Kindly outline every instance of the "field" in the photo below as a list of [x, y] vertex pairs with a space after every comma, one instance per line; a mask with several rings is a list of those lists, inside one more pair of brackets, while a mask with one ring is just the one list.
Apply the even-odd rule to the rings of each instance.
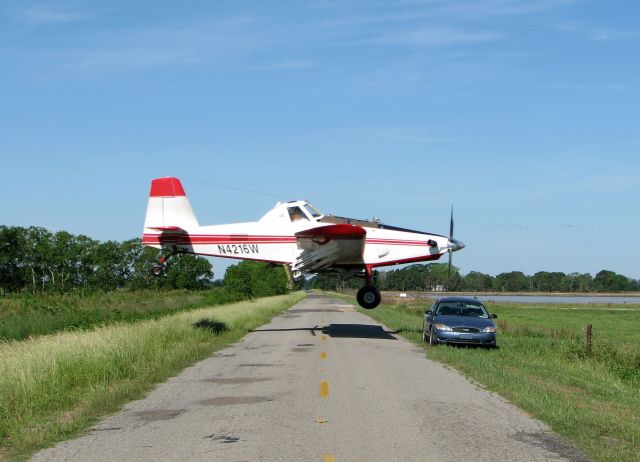
[[64, 332], [32, 338], [22, 341], [9, 341], [0, 343], [0, 401], [2, 408], [0, 419], [0, 458], [23, 459], [36, 450], [72, 436], [93, 423], [102, 415], [116, 411], [122, 403], [141, 397], [153, 384], [166, 380], [185, 367], [209, 355], [214, 351], [246, 335], [247, 331], [263, 324], [304, 297], [304, 293], [297, 292], [288, 295], [272, 297], [208, 308], [196, 309], [162, 317], [134, 322], [118, 322], [83, 331]]
[[[504, 304], [487, 304], [489, 311], [498, 315], [498, 348], [492, 350], [438, 346], [429, 347], [421, 342], [422, 316], [427, 303], [398, 300], [386, 300], [376, 309], [362, 311], [408, 339], [427, 348], [427, 357], [452, 366], [486, 388], [496, 392], [542, 421], [582, 450], [594, 461], [640, 461], [640, 323], [640, 306], [627, 304], [618, 306], [594, 305], [588, 306]], [[593, 325], [592, 351], [587, 350], [585, 330], [588, 323]], [[344, 298], [354, 304], [353, 297]]]

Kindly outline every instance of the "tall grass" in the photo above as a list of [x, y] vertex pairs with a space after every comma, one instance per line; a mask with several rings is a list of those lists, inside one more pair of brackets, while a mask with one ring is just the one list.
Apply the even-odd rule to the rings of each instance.
[[216, 288], [204, 291], [173, 290], [169, 291], [123, 291], [57, 294], [24, 294], [0, 298], [0, 340], [21, 340], [31, 336], [44, 335], [65, 330], [84, 329], [119, 321], [133, 321], [156, 318], [187, 309], [240, 301], [243, 297], [222, 288]]
[[3, 405], [0, 420], [0, 443], [7, 457], [19, 457], [67, 437], [86, 427], [103, 414], [113, 411], [123, 402], [138, 397], [153, 384], [167, 379], [181, 369], [208, 355], [215, 350], [246, 335], [247, 331], [266, 322], [278, 313], [305, 297], [304, 293], [297, 292], [292, 294], [185, 312], [157, 319], [109, 325], [82, 332], [68, 332], [39, 337], [20, 342], [11, 341], [0, 344], [0, 401]]
[[[453, 366], [487, 388], [497, 392], [546, 423], [586, 452], [593, 461], [640, 461], [640, 309], [631, 308], [627, 305], [596, 309], [586, 306], [572, 308], [507, 304], [489, 306], [489, 311], [498, 314], [498, 348], [493, 350], [439, 346], [430, 348], [422, 343], [422, 316], [428, 303], [383, 304], [374, 310], [361, 310], [412, 341], [425, 347], [430, 358]], [[593, 346], [591, 351], [587, 349], [585, 331], [586, 324], [593, 324]]]

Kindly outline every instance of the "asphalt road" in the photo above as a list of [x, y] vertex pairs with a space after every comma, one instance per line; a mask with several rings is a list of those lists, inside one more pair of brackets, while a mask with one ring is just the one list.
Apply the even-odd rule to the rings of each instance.
[[547, 428], [501, 398], [471, 383], [458, 373], [427, 359], [425, 352], [340, 301], [322, 296], [312, 295], [266, 325], [248, 334], [245, 338], [160, 385], [144, 399], [127, 404], [121, 412], [105, 419], [85, 435], [34, 455], [35, 461], [212, 461], [461, 461], [530, 461], [585, 460], [581, 454], [567, 446]]

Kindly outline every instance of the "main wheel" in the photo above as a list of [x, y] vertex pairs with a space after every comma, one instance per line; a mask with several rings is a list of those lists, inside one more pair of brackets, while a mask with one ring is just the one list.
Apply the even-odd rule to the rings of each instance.
[[378, 306], [381, 300], [381, 296], [380, 293], [376, 287], [367, 285], [363, 287], [358, 291], [357, 296], [357, 300], [359, 305], [366, 309], [372, 309]]
[[153, 276], [157, 277], [162, 275], [164, 271], [164, 269], [162, 265], [159, 265], [157, 264], [152, 267], [152, 272]]

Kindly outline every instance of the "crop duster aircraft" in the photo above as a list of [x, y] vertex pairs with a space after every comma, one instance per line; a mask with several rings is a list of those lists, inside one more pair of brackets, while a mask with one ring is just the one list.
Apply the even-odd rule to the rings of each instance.
[[367, 221], [322, 214], [307, 201], [301, 200], [283, 203], [279, 202], [261, 218], [255, 222], [202, 226], [198, 223], [179, 179], [172, 177], [152, 179], [145, 220], [142, 244], [163, 250], [160, 263], [154, 267], [154, 275], [160, 275], [167, 257], [178, 252], [219, 257], [262, 261], [284, 265], [291, 279], [297, 280], [305, 274], [332, 273], [347, 276], [365, 276], [365, 285], [357, 293], [357, 302], [366, 309], [376, 308], [381, 300], [380, 291], [371, 283], [374, 268], [399, 264], [437, 260], [445, 254], [449, 253], [449, 269], [451, 265], [451, 253], [464, 248], [464, 244], [453, 238], [453, 212], [451, 216], [449, 237], [386, 225], [375, 220]]

